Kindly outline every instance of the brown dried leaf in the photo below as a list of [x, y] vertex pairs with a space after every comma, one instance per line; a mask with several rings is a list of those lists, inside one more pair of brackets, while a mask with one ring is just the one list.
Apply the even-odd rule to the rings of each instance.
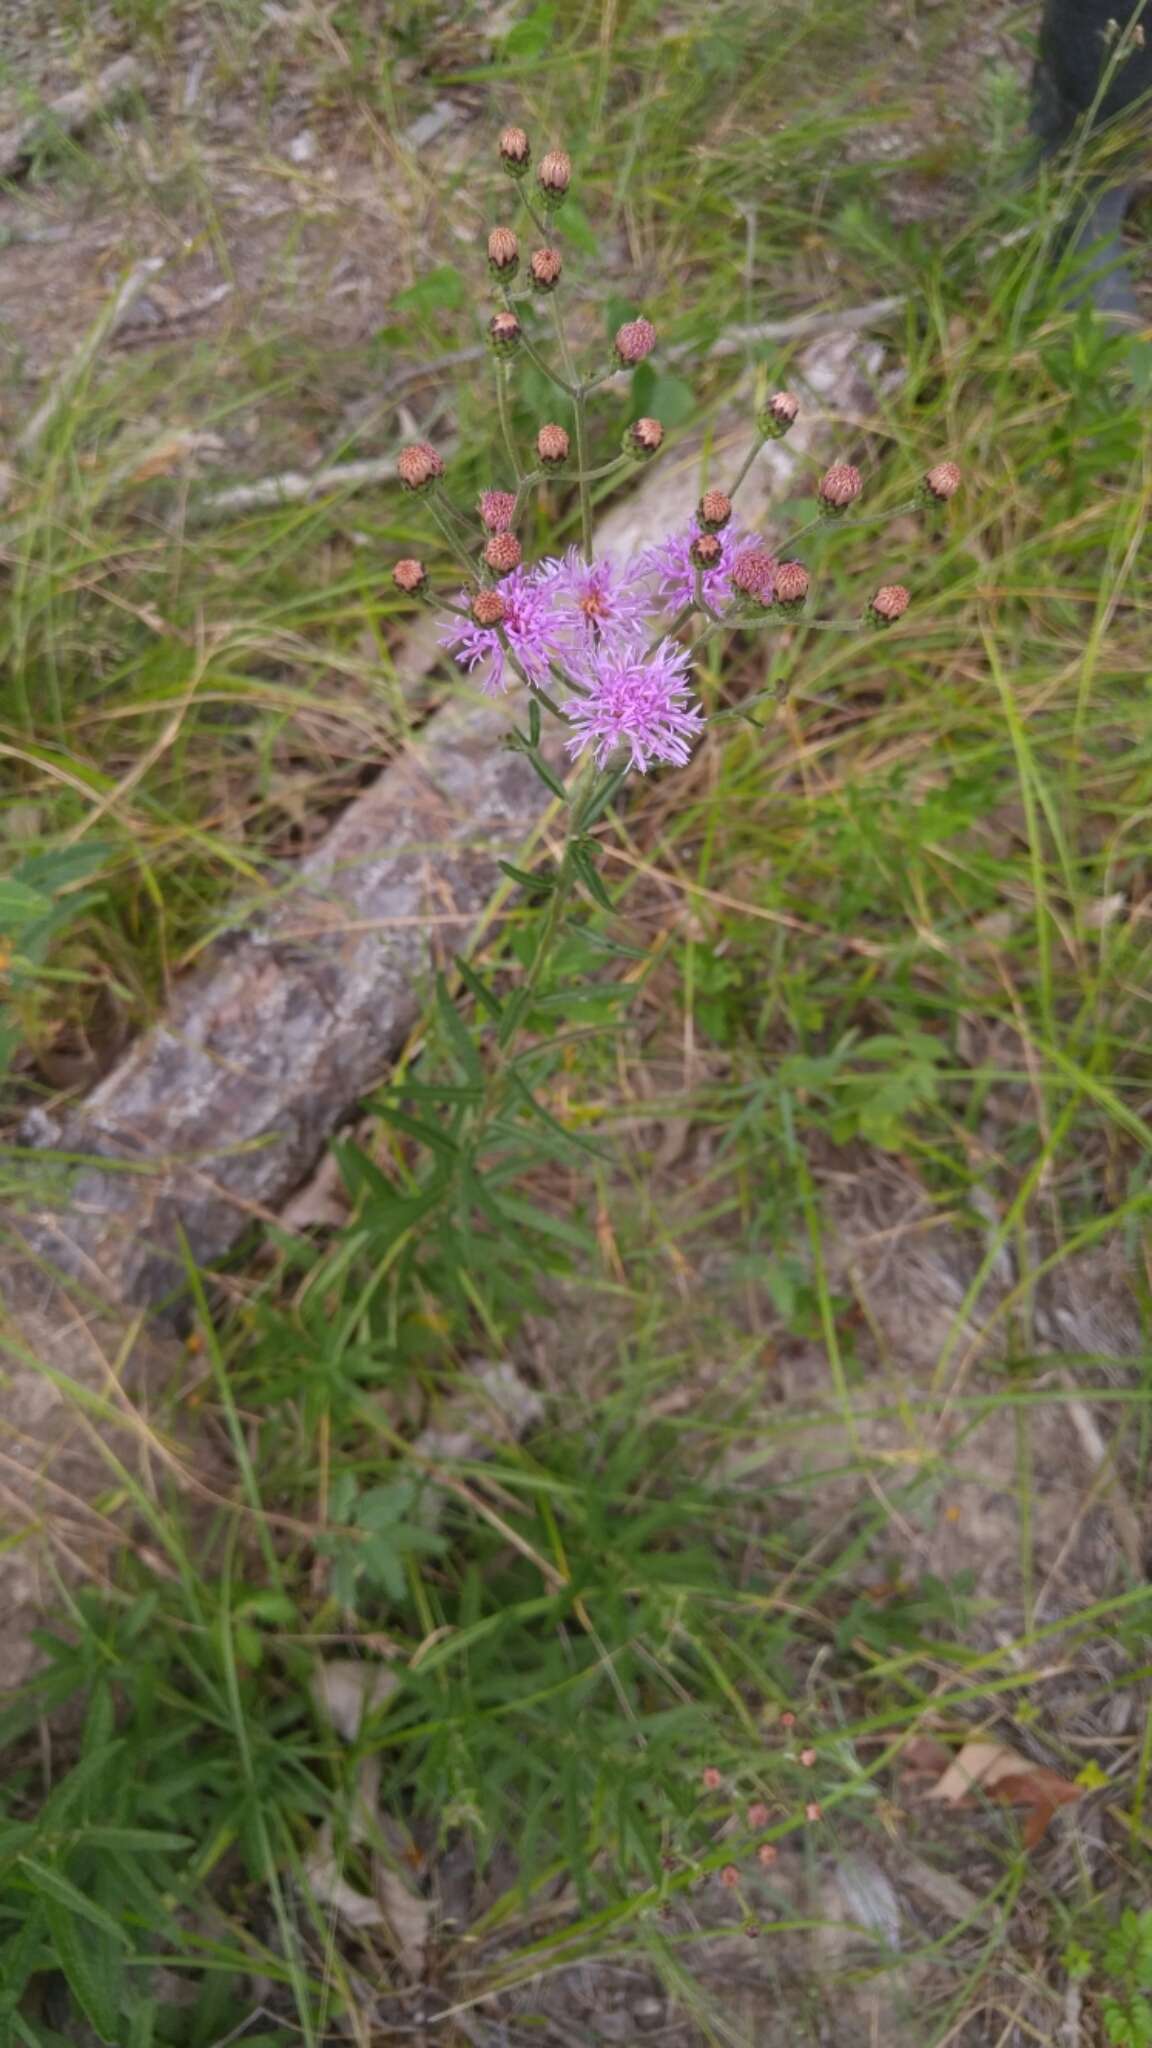
[[423, 1972], [432, 1912], [430, 1903], [414, 1893], [400, 1875], [377, 1862], [375, 1872], [375, 1887], [383, 1908], [385, 1919], [394, 1939], [399, 1962], [411, 1979], [419, 1979]]
[[1008, 1746], [994, 1741], [976, 1739], [965, 1744], [924, 1797], [959, 1807], [971, 1807], [982, 1795], [1003, 1804], [1031, 1808], [1024, 1829], [1024, 1845], [1032, 1849], [1041, 1838], [1058, 1807], [1078, 1801], [1083, 1790], [1049, 1767], [1036, 1764]]

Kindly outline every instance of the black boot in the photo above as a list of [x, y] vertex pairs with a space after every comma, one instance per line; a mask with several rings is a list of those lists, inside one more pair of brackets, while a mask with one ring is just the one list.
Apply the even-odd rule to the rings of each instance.
[[[1129, 0], [1045, 0], [1037, 65], [1033, 83], [1032, 127], [1046, 153], [1057, 151], [1070, 141], [1078, 122], [1093, 109], [1120, 32], [1133, 17]], [[1083, 280], [1082, 297], [1088, 298], [1111, 325], [1145, 325], [1124, 256], [1120, 231], [1135, 185], [1117, 182], [1097, 188], [1090, 212], [1075, 233], [1075, 248], [1084, 255], [1078, 268]], [[1094, 128], [1123, 115], [1152, 93], [1152, 2], [1148, 0], [1146, 34], [1137, 33], [1112, 74], [1092, 117]], [[1152, 136], [1152, 98], [1142, 108], [1146, 132]]]

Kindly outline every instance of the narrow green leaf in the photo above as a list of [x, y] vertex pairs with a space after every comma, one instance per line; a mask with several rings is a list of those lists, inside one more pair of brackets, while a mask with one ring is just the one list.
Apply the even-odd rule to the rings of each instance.
[[90, 1900], [62, 1873], [27, 1856], [20, 1856], [18, 1865], [36, 1893], [45, 1902], [45, 1908], [61, 1908], [99, 1929], [118, 1945], [127, 1945], [128, 1938], [113, 1918]]
[[120, 1948], [99, 1947], [81, 1929], [69, 1908], [53, 1897], [46, 1896], [45, 1909], [49, 1931], [58, 1962], [76, 2002], [101, 2040], [113, 2048], [117, 2048], [119, 2031], [118, 1964]]

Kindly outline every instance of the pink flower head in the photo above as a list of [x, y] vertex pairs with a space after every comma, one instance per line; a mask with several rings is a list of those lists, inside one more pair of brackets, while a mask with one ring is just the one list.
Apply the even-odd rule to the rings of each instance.
[[[687, 528], [654, 545], [641, 557], [640, 568], [657, 579], [662, 607], [675, 613], [694, 600], [696, 591], [696, 566], [692, 557], [693, 544], [706, 530], [695, 516]], [[704, 570], [701, 586], [705, 600], [713, 610], [723, 610], [731, 595], [730, 576], [735, 557], [756, 538], [731, 523], [716, 535], [720, 543], [720, 555], [714, 567]]]
[[[521, 568], [506, 576], [499, 587], [505, 610], [502, 630], [510, 650], [531, 685], [542, 685], [547, 678], [550, 662], [562, 654], [547, 591], [534, 574]], [[438, 643], [453, 653], [460, 666], [470, 671], [483, 661], [490, 664], [483, 688], [491, 695], [508, 688], [507, 656], [498, 630], [477, 625], [472, 619], [446, 618]], [[462, 593], [458, 601], [466, 606], [468, 593]]]
[[605, 558], [587, 563], [574, 545], [563, 556], [545, 561], [540, 568], [541, 581], [549, 596], [556, 630], [566, 652], [575, 656], [602, 646], [616, 646], [637, 641], [652, 610], [651, 596], [641, 579], [639, 565], [630, 562], [618, 567]]
[[700, 707], [693, 701], [687, 677], [688, 653], [679, 643], [666, 637], [651, 654], [640, 643], [620, 648], [605, 647], [574, 668], [575, 678], [588, 688], [589, 695], [567, 702], [562, 708], [575, 729], [567, 743], [569, 752], [578, 754], [591, 744], [600, 768], [618, 747], [628, 747], [632, 766], [643, 774], [655, 761], [684, 765], [704, 722]]

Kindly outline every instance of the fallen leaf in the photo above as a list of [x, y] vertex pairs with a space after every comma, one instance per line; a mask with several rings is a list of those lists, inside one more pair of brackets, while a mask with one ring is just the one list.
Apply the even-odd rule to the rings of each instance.
[[409, 1976], [417, 1980], [423, 1973], [432, 1913], [431, 1904], [413, 1892], [400, 1875], [376, 1862], [375, 1883], [388, 1927], [393, 1937], [399, 1962]]
[[965, 1743], [924, 1797], [959, 1807], [971, 1807], [983, 1796], [1002, 1804], [1030, 1808], [1023, 1832], [1024, 1847], [1031, 1849], [1039, 1842], [1058, 1807], [1079, 1801], [1083, 1790], [1050, 1767], [1036, 1764], [1002, 1743], [978, 1739]]
[[395, 1673], [386, 1666], [347, 1659], [333, 1659], [319, 1665], [313, 1676], [312, 1689], [317, 1704], [327, 1713], [336, 1731], [346, 1742], [356, 1741], [364, 1716], [384, 1704], [400, 1683]]
[[332, 1824], [326, 1821], [320, 1829], [314, 1848], [304, 1863], [303, 1873], [312, 1894], [319, 1905], [331, 1907], [349, 1926], [360, 1929], [384, 1924], [384, 1912], [378, 1899], [358, 1891], [343, 1876], [332, 1850]]

